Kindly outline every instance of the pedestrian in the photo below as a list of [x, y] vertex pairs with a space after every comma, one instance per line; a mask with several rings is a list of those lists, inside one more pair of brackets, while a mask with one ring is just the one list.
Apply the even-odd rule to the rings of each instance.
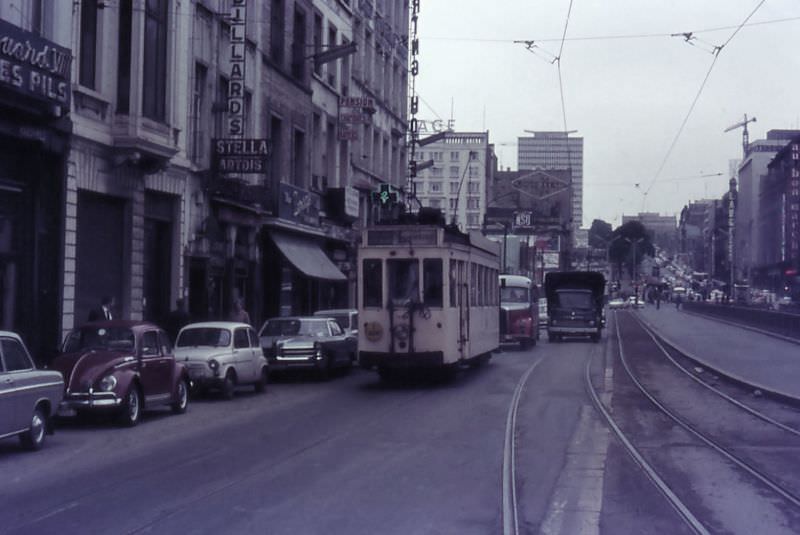
[[676, 297], [675, 301], [676, 303], [676, 309], [680, 309], [681, 307], [682, 302], [682, 298], [681, 294], [677, 294]]
[[173, 343], [174, 343], [181, 328], [191, 322], [190, 316], [186, 308], [186, 300], [183, 298], [178, 298], [175, 303], [177, 307], [170, 312], [166, 321], [165, 329], [170, 336]]
[[114, 298], [111, 296], [102, 296], [100, 307], [92, 309], [89, 313], [88, 318], [89, 322], [95, 321], [110, 320], [114, 319], [114, 314], [112, 310], [114, 306], [115, 302]]
[[250, 318], [248, 312], [244, 308], [244, 306], [242, 298], [235, 298], [233, 305], [233, 309], [230, 316], [230, 320], [237, 322], [250, 324]]

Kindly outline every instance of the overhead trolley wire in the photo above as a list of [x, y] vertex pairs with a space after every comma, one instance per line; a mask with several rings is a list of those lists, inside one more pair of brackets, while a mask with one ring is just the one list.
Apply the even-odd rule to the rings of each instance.
[[683, 132], [686, 125], [699, 99], [702, 94], [716, 63], [720, 53], [731, 41], [752, 16], [759, 10], [766, 0], [761, 0], [747, 16], [742, 23], [737, 26], [734, 31], [724, 43], [715, 47], [713, 59], [697, 92], [682, 122], [653, 178], [647, 188], [643, 193], [643, 203], [642, 210], [644, 212], [647, 196], [658, 179]]

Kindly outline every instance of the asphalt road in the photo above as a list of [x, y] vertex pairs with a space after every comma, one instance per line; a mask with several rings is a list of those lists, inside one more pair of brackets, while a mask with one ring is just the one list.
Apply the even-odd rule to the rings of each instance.
[[243, 390], [231, 403], [212, 397], [193, 400], [186, 415], [175, 416], [167, 411], [149, 413], [137, 428], [125, 429], [105, 421], [63, 422], [39, 453], [23, 453], [14, 441], [0, 441], [0, 533], [258, 533], [281, 534], [489, 534], [502, 532], [502, 469], [506, 420], [515, 386], [526, 370], [541, 358], [522, 393], [515, 432], [520, 533], [640, 533], [683, 529], [674, 513], [612, 438], [591, 407], [584, 385], [586, 359], [595, 358], [595, 374], [602, 379], [609, 339], [600, 344], [577, 341], [559, 344], [542, 343], [527, 352], [511, 351], [496, 354], [488, 366], [461, 372], [452, 382], [383, 385], [374, 373], [360, 370], [327, 382], [296, 376], [271, 384], [265, 395]]

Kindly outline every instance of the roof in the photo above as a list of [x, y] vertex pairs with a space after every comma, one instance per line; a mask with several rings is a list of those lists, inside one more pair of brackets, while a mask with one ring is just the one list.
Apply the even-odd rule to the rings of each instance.
[[243, 322], [223, 321], [209, 321], [207, 322], [200, 322], [188, 324], [182, 328], [184, 329], [189, 328], [218, 328], [227, 329], [241, 327], [251, 327], [253, 326]]

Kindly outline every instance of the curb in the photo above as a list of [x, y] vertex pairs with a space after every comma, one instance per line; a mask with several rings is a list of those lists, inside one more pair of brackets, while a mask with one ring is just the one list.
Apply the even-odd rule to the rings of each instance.
[[790, 337], [741, 323], [694, 311], [687, 311], [682, 309], [682, 312], [702, 318], [745, 329], [784, 341], [795, 344], [800, 345], [800, 339]]
[[800, 396], [793, 395], [788, 393], [758, 384], [732, 373], [724, 371], [717, 367], [708, 363], [682, 347], [666, 336], [650, 322], [636, 314], [636, 318], [665, 343], [673, 349], [680, 353], [686, 358], [726, 379], [739, 385], [753, 389], [758, 389], [766, 396], [775, 398], [792, 405], [800, 407]]

